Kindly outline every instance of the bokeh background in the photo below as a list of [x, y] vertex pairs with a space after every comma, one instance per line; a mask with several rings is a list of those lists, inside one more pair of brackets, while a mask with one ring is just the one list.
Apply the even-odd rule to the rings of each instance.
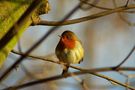
[[[32, 55], [48, 58], [53, 60], [57, 60], [57, 59], [54, 53], [55, 52], [55, 48], [59, 40], [58, 34], [60, 36], [62, 32], [66, 30], [70, 30], [76, 33], [76, 34], [82, 42], [84, 47], [85, 51], [84, 61], [80, 64], [74, 66], [79, 66], [83, 68], [96, 68], [114, 66], [118, 65], [126, 56], [130, 51], [135, 44], [135, 30], [134, 26], [128, 24], [119, 17], [117, 13], [113, 14], [109, 15], [92, 20], [80, 23], [70, 25], [62, 26], [55, 32], [50, 35], [38, 48], [34, 50], [31, 54]], [[53, 76], [61, 74], [62, 70], [61, 66], [53, 63], [35, 59], [29, 58], [22, 62], [11, 74], [8, 78], [6, 78], [4, 82], [0, 84], [0, 88], [3, 88], [7, 86], [16, 85], [24, 83], [42, 78]], [[66, 78], [61, 80], [53, 81], [43, 84], [37, 85], [22, 89], [23, 90], [85, 90], [80, 83], [83, 79], [88, 88], [87, 90], [124, 90], [124, 88], [118, 85], [113, 84], [109, 81], [92, 75], [87, 74], [85, 75], [77, 76], [77, 80], [75, 77]], [[47, 14], [39, 16], [44, 20], [53, 21], [57, 21], [62, 19], [66, 15], [79, 3], [79, 0], [49, 0], [51, 7], [51, 11]], [[37, 26], [31, 26], [28, 28], [20, 39], [20, 44], [22, 52], [26, 51], [37, 41], [52, 27], [50, 26], [44, 26], [39, 25]], [[81, 9], [74, 14], [70, 19], [77, 18], [94, 14], [105, 10], [94, 8], [86, 10]], [[117, 72], [103, 72], [100, 74], [103, 74], [121, 82], [125, 83], [127, 78], [123, 75]], [[11, 53], [8, 57], [2, 69], [3, 71], [8, 67], [15, 62], [19, 55]], [[112, 0], [99, 0], [97, 5], [103, 7], [114, 8]], [[122, 66], [128, 66], [135, 67], [135, 53], [133, 53], [129, 59]], [[133, 23], [135, 19], [134, 14], [122, 13], [122, 16], [127, 20]], [[127, 0], [116, 0], [118, 6], [124, 5]], [[129, 78], [130, 85], [135, 86], [135, 81], [134, 77]], [[135, 73], [131, 72], [121, 72], [127, 75], [134, 75]], [[130, 4], [134, 4], [134, 0], [130, 0]], [[73, 69], [68, 70], [71, 72], [76, 71]], [[13, 49], [18, 50], [18, 45]], [[94, 1], [90, 0], [90, 3]]]

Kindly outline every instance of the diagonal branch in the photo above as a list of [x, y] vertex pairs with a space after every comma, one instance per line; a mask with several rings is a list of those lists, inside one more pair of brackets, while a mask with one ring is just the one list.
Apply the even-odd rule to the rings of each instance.
[[123, 6], [113, 9], [101, 12], [91, 15], [85, 17], [77, 18], [79, 19], [65, 20], [62, 24], [61, 22], [61, 25], [59, 21], [49, 21], [41, 20], [35, 25], [41, 25], [54, 26], [58, 26], [67, 25], [79, 23], [90, 20], [97, 19], [97, 18], [105, 16], [111, 14], [118, 12], [123, 12], [124, 10], [133, 9], [135, 8], [135, 5], [130, 5], [126, 7], [124, 6]]
[[121, 65], [125, 63], [134, 51], [135, 49], [135, 44], [134, 46], [125, 58], [122, 62], [115, 67], [115, 69], [118, 69]]
[[129, 0], [127, 0], [126, 5], [125, 3], [125, 7], [127, 7], [129, 2]]
[[[9, 87], [1, 90], [14, 90], [23, 88], [35, 85], [43, 83], [47, 83], [47, 82], [61, 79], [65, 78], [65, 76], [61, 75], [57, 75], [52, 77], [42, 79], [35, 81], [30, 82], [20, 85]], [[103, 75], [97, 74], [98, 77], [101, 77], [113, 82], [118, 84], [119, 85], [124, 86], [122, 87], [126, 87], [132, 90], [135, 90], [135, 88], [132, 87], [122, 83], [116, 80], [115, 80]], [[89, 73], [94, 75], [97, 73], [93, 73], [89, 71], [81, 71], [83, 70], [76, 72], [72, 73], [68, 73], [67, 72], [66, 77], [70, 77], [73, 75], [71, 74], [80, 75]]]

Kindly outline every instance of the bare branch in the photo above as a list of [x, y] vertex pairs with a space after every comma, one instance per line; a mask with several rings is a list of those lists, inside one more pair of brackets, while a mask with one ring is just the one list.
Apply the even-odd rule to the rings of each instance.
[[125, 3], [125, 7], [127, 7], [129, 2], [129, 0], [127, 0], [126, 5]]
[[104, 10], [112, 10], [112, 8], [108, 8], [97, 6], [97, 4], [99, 1], [100, 0], [96, 1], [98, 0], [93, 1], [93, 3], [89, 3], [88, 1], [90, 0], [86, 1], [88, 0], [80, 0], [82, 4], [83, 2], [85, 6], [85, 4], [86, 4], [92, 7]]
[[79, 23], [90, 20], [97, 19], [97, 18], [105, 16], [111, 14], [118, 12], [123, 12], [124, 10], [133, 9], [135, 8], [135, 5], [130, 5], [126, 7], [124, 6], [120, 7], [106, 11], [101, 12], [99, 13], [84, 17], [76, 19], [69, 20], [65, 20], [64, 22], [60, 24], [60, 22], [58, 21], [49, 21], [41, 20], [35, 25], [41, 25], [54, 26], [58, 26], [67, 25]]
[[128, 54], [121, 63], [116, 66], [115, 69], [118, 69], [121, 65], [125, 63], [134, 51], [135, 49], [135, 44], [134, 46]]
[[[47, 82], [61, 79], [65, 78], [65, 76], [61, 75], [57, 75], [52, 77], [42, 79], [35, 81], [30, 82], [20, 85], [9, 87], [2, 90], [12, 90], [19, 89], [31, 86], [43, 83], [47, 83]], [[122, 87], [127, 87], [132, 90], [135, 90], [135, 88], [132, 87], [125, 84], [121, 83], [118, 81], [110, 78], [106, 76], [97, 74], [98, 76], [106, 79], [113, 82], [118, 84], [119, 85], [124, 86]], [[74, 72], [74, 74], [79, 75], [90, 73], [91, 74], [93, 73], [89, 71], [77, 71], [79, 72]], [[73, 73], [68, 73], [67, 72], [66, 77], [71, 77]]]
[[82, 80], [81, 84], [84, 90], [90, 90], [90, 89], [86, 83], [85, 84], [85, 80]]
[[[135, 23], [131, 23], [131, 22], [124, 18], [124, 15], [123, 17], [121, 12], [118, 12], [118, 14], [119, 18], [129, 25], [130, 26], [135, 26]], [[117, 7], [117, 4], [115, 0], [112, 0], [115, 7]], [[129, 13], [134, 13], [134, 11], [126, 11]], [[129, 0], [127, 2], [128, 5]], [[127, 7], [127, 5], [124, 6]]]

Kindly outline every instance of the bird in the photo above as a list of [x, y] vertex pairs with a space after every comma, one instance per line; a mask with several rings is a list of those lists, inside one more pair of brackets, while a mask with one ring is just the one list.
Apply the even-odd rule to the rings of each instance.
[[84, 54], [84, 50], [81, 42], [75, 34], [74, 32], [67, 30], [65, 31], [61, 34], [60, 39], [55, 49], [55, 53], [60, 62], [64, 63], [65, 64], [66, 64], [63, 69], [62, 75], [66, 74], [68, 71], [69, 65], [72, 64], [80, 64], [83, 60]]

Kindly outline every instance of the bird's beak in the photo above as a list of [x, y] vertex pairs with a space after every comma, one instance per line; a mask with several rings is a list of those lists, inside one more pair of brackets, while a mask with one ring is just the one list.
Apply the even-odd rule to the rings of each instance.
[[58, 36], [61, 38], [61, 36], [59, 34]]

